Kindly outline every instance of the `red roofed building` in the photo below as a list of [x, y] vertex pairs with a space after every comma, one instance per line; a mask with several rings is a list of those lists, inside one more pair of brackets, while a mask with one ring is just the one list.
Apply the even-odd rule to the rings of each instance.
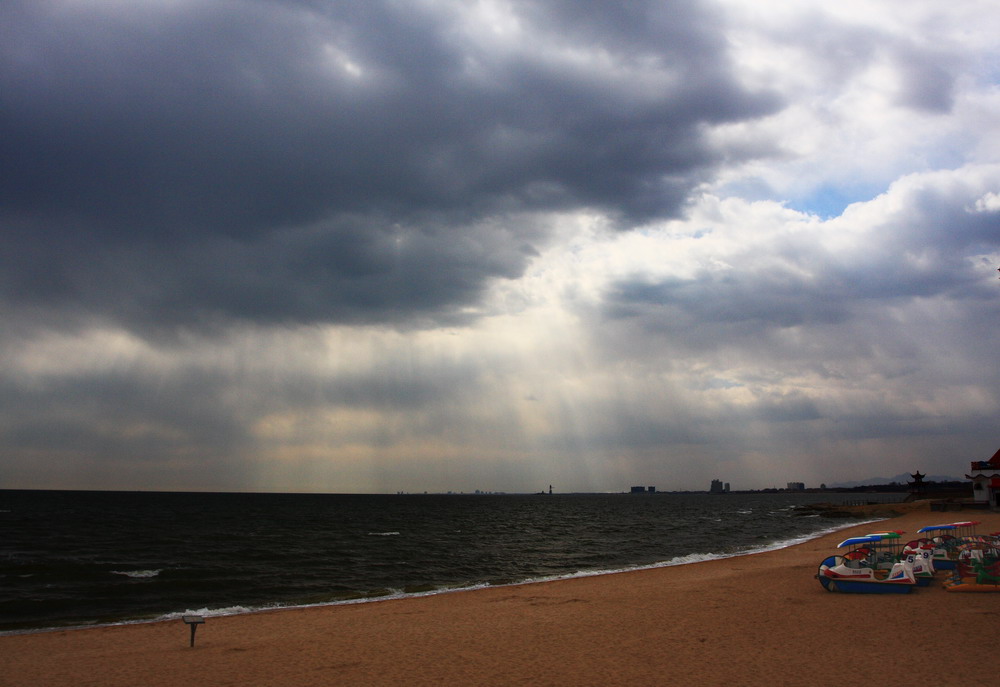
[[975, 501], [989, 503], [992, 508], [1000, 508], [1000, 449], [988, 461], [971, 461], [970, 473], [965, 478], [972, 480], [974, 497]]

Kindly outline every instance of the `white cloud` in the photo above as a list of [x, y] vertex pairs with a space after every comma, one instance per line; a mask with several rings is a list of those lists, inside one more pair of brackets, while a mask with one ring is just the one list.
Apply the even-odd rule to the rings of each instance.
[[997, 128], [991, 124], [1000, 116], [1000, 102], [996, 98], [997, 73], [988, 66], [1000, 48], [1000, 22], [978, 2], [944, 10], [936, 3], [914, 3], [903, 13], [892, 3], [824, 3], [780, 2], [752, 5], [724, 2], [729, 19], [725, 28], [737, 74], [751, 87], [776, 89], [789, 103], [784, 110], [760, 121], [738, 122], [715, 133], [721, 146], [745, 145], [748, 140], [773, 143], [783, 154], [774, 158], [753, 160], [724, 172], [717, 180], [722, 192], [756, 192], [767, 197], [788, 200], [801, 209], [836, 215], [848, 202], [871, 198], [896, 178], [907, 173], [959, 166], [968, 160], [993, 162], [997, 155]]
[[976, 212], [1000, 212], [1000, 194], [993, 192], [988, 192], [980, 198], [976, 200], [975, 205]]

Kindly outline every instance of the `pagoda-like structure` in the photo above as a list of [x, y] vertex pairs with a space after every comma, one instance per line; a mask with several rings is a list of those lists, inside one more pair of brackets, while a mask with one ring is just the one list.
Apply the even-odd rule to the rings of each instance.
[[974, 498], [975, 502], [986, 502], [990, 507], [1000, 509], [1000, 449], [988, 460], [984, 461], [971, 461], [970, 473], [965, 478], [972, 480]]
[[921, 474], [919, 470], [910, 475], [912, 481], [908, 483], [910, 493], [916, 498], [923, 498], [926, 494], [927, 486], [923, 481], [926, 476], [925, 474]]

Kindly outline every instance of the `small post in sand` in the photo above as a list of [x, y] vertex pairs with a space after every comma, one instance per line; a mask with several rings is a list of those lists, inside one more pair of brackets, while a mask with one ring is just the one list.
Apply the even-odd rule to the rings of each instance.
[[196, 629], [199, 624], [204, 624], [205, 620], [203, 616], [193, 615], [186, 615], [182, 617], [185, 624], [190, 625], [190, 647], [194, 647]]

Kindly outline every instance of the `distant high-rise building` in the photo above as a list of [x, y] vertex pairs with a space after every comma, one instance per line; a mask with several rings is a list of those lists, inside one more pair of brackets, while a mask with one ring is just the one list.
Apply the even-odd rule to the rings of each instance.
[[790, 491], [797, 491], [805, 489], [805, 484], [802, 482], [788, 482], [786, 488]]
[[724, 493], [725, 488], [721, 480], [717, 479], [712, 479], [709, 493]]

